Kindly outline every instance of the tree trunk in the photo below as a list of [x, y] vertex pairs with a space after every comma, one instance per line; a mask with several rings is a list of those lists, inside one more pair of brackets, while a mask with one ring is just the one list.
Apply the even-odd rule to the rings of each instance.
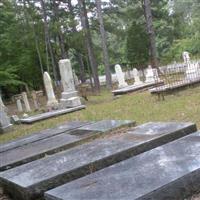
[[143, 0], [144, 13], [146, 21], [147, 32], [149, 36], [150, 46], [151, 61], [152, 67], [154, 67], [158, 68], [158, 65], [157, 52], [155, 38], [155, 34], [153, 26], [153, 22], [151, 8], [151, 4], [150, 0]]
[[52, 48], [50, 38], [48, 25], [47, 18], [46, 8], [44, 0], [40, 0], [42, 10], [43, 14], [44, 23], [45, 39], [47, 48], [50, 54], [50, 58], [51, 57], [53, 72], [55, 82], [56, 81], [58, 80], [58, 73], [57, 66], [55, 62], [55, 59]]
[[[65, 49], [64, 41], [64, 37], [60, 26], [59, 24], [57, 28], [58, 32], [58, 34], [57, 32], [58, 36], [59, 44], [61, 52], [61, 56], [63, 60], [64, 59], [68, 58], [68, 53]], [[58, 9], [59, 3], [58, 3], [54, 0], [53, 1], [53, 10], [56, 23], [60, 24], [59, 23], [59, 11]]]
[[109, 62], [108, 50], [107, 46], [106, 37], [106, 33], [104, 27], [104, 23], [102, 14], [101, 1], [102, 0], [96, 0], [96, 4], [98, 17], [99, 24], [101, 36], [101, 40], [103, 52], [103, 59], [105, 68], [106, 76], [106, 85], [108, 89], [111, 89], [112, 87], [112, 82], [110, 69]]
[[94, 86], [96, 91], [99, 92], [100, 92], [100, 86], [98, 74], [98, 69], [96, 59], [94, 53], [92, 39], [90, 31], [89, 22], [88, 18], [87, 13], [85, 2], [85, 0], [78, 0], [78, 3], [80, 8], [80, 12], [81, 24], [83, 28], [85, 36], [85, 40], [88, 54], [89, 59], [92, 71], [92, 73], [94, 81]]
[[[84, 83], [86, 80], [85, 68], [84, 65], [82, 55], [76, 50], [75, 56], [77, 59], [80, 66], [80, 78], [82, 83]], [[68, 6], [70, 13], [70, 14], [72, 17], [74, 21], [75, 17], [72, 4], [71, 5], [71, 0], [68, 0]], [[74, 33], [78, 32], [74, 23], [72, 23], [72, 30]]]

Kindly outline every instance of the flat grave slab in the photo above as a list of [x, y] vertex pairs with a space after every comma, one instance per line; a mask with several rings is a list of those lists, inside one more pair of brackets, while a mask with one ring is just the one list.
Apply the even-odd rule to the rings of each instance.
[[200, 78], [196, 78], [192, 80], [187, 80], [187, 79], [180, 81], [175, 82], [171, 84], [167, 84], [162, 86], [156, 87], [149, 90], [151, 94], [157, 94], [161, 93], [168, 92], [181, 88], [183, 88], [187, 86], [193, 85], [199, 83], [200, 83]]
[[61, 109], [48, 112], [32, 116], [24, 119], [20, 119], [21, 123], [29, 124], [34, 123], [38, 121], [44, 120], [50, 118], [65, 114], [77, 111], [83, 109], [87, 108], [83, 105], [82, 105], [80, 106], [79, 106], [72, 108]]
[[[47, 138], [42, 139], [35, 142], [24, 145], [23, 146], [0, 153], [0, 171], [2, 171], [16, 166], [36, 160], [45, 156], [48, 155], [73, 147], [80, 144], [81, 143], [89, 141], [89, 140], [97, 138], [104, 134], [107, 134], [109, 130], [112, 130], [115, 126], [115, 128], [119, 128], [121, 126], [125, 125], [129, 126], [130, 125], [134, 125], [135, 123], [134, 121], [124, 120], [117, 120], [116, 119], [115, 124], [113, 120], [107, 120], [102, 123], [100, 121], [99, 129], [94, 130], [74, 130]], [[108, 122], [111, 121], [116, 125], [114, 126], [112, 125], [110, 129], [108, 127], [107, 131], [101, 131], [101, 125], [110, 123]], [[99, 121], [94, 124], [99, 124]], [[89, 127], [88, 125], [87, 128]]]
[[83, 176], [90, 173], [131, 157], [138, 154], [180, 137], [191, 133], [196, 130], [196, 126], [191, 123], [155, 123], [151, 122], [131, 129], [128, 132], [119, 134], [107, 135], [105, 138], [93, 141], [91, 143], [85, 144], [79, 146], [39, 160], [8, 170], [0, 174], [0, 181], [8, 192], [16, 199], [25, 200], [35, 199], [43, 194], [43, 192], [60, 185]]
[[114, 90], [112, 91], [113, 95], [120, 95], [125, 94], [136, 91], [144, 89], [147, 89], [154, 86], [162, 85], [164, 82], [162, 81], [158, 81], [160, 82], [146, 83], [139, 85], [130, 85], [126, 87], [120, 89]]
[[25, 145], [29, 143], [31, 143], [47, 138], [57, 135], [64, 132], [78, 128], [82, 126], [90, 124], [95, 122], [89, 122], [71, 121], [73, 122], [68, 122], [55, 127], [55, 128], [46, 129], [20, 138], [9, 142], [7, 143], [1, 144], [0, 149], [0, 153], [12, 149]]
[[109, 200], [143, 200], [152, 199], [167, 200], [165, 199], [174, 200], [182, 200], [200, 188], [200, 131], [172, 142], [161, 146], [139, 155], [106, 168], [97, 172], [61, 186], [45, 193], [45, 200], [81, 200], [85, 199], [90, 200], [100, 200], [104, 199]]

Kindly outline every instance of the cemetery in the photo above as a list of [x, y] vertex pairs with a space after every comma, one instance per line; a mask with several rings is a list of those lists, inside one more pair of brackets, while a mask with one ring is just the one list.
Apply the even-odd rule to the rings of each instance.
[[200, 17], [199, 13], [200, 5], [197, 0], [189, 2], [180, 1], [148, 0], [137, 1], [87, 0], [48, 0], [20, 0], [3, 0], [0, 4], [0, 200], [163, 200], [200, 200], [200, 37], [199, 31]]

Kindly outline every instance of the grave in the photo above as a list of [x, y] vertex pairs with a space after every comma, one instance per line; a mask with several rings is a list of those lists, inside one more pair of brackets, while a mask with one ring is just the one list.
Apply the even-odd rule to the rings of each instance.
[[89, 122], [71, 121], [73, 122], [68, 122], [60, 125], [53, 128], [47, 129], [34, 133], [31, 134], [9, 142], [4, 144], [1, 144], [0, 149], [0, 153], [2, 153], [2, 152], [17, 148], [27, 144], [35, 142], [46, 138], [49, 138], [56, 135], [60, 134], [64, 132], [70, 131], [72, 130], [88, 124], [95, 123], [93, 122]]
[[[33, 161], [46, 156], [49, 155], [71, 148], [80, 144], [88, 141], [92, 139], [95, 139], [103, 135], [108, 133], [109, 130], [114, 128], [113, 124], [110, 129], [108, 127], [107, 131], [102, 131], [101, 127], [97, 124], [102, 124], [102, 121], [94, 123], [96, 124], [96, 128], [94, 131], [91, 127], [91, 130], [87, 130], [85, 129], [68, 131], [68, 132], [57, 135], [30, 143], [26, 145], [20, 146], [17, 148], [6, 151], [0, 153], [0, 171], [1, 171], [26, 163]], [[127, 125], [127, 126], [136, 124], [132, 121], [124, 121], [116, 120], [115, 123], [115, 128], [118, 128], [123, 125], [123, 126]], [[110, 120], [106, 120], [108, 121], [104, 121], [105, 124], [109, 123]], [[98, 129], [99, 126], [99, 131]]]
[[[36, 199], [37, 197], [41, 196], [43, 192], [49, 189], [73, 180], [90, 173], [131, 157], [181, 137], [196, 131], [196, 126], [191, 123], [148, 123], [129, 130], [125, 133], [110, 135], [105, 138], [97, 140], [87, 144], [84, 144], [66, 151], [64, 151], [46, 158], [35, 161], [1, 173], [0, 180], [7, 192], [10, 192], [15, 199], [26, 200]], [[72, 188], [71, 192], [67, 191], [66, 196], [70, 193], [74, 194]], [[75, 186], [78, 192], [80, 188]], [[84, 200], [89, 198], [80, 198]], [[136, 168], [129, 167], [133, 170]], [[94, 123], [90, 126], [94, 127]], [[127, 169], [122, 171], [125, 173]], [[65, 193], [63, 190], [61, 194]], [[139, 165], [140, 168], [143, 165]]]
[[5, 113], [4, 109], [1, 108], [1, 104], [0, 107], [0, 134], [3, 133], [10, 131], [12, 127], [12, 125], [10, 122], [9, 116], [8, 118], [6, 111]]
[[22, 92], [22, 95], [21, 93], [23, 101], [25, 106], [25, 108], [27, 112], [31, 112], [31, 110], [29, 102], [27, 95], [27, 93], [26, 92]]
[[146, 90], [152, 87], [159, 86], [159, 85], [163, 85], [164, 82], [162, 81], [158, 81], [159, 82], [142, 83], [144, 84], [135, 85], [131, 85], [120, 89], [114, 90], [112, 92], [114, 96], [119, 95], [127, 94], [128, 93], [135, 92], [141, 90]]
[[20, 119], [21, 123], [29, 124], [37, 122], [43, 120], [54, 117], [65, 114], [77, 111], [83, 109], [87, 108], [83, 105], [80, 105], [82, 106], [78, 106], [73, 108], [67, 108], [56, 110], [51, 111], [43, 113], [28, 117], [24, 119]]
[[45, 200], [80, 200], [85, 199], [100, 200], [104, 199], [108, 200], [112, 200], [116, 199], [121, 200], [140, 200], [155, 199], [164, 200], [168, 199], [172, 200], [185, 199], [199, 190], [200, 186], [200, 132], [197, 132], [190, 135], [151, 150], [106, 168], [97, 172], [58, 187], [45, 193]]

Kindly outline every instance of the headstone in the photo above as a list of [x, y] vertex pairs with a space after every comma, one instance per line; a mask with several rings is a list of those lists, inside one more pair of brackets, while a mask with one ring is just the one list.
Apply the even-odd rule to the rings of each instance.
[[0, 110], [4, 110], [6, 113], [7, 109], [6, 106], [4, 104], [0, 93]]
[[74, 70], [73, 69], [73, 74], [74, 82], [75, 86], [78, 86], [80, 83], [78, 78]]
[[34, 105], [35, 110], [39, 110], [39, 105], [36, 93], [36, 91], [32, 91], [31, 95], [32, 93], [32, 97]]
[[182, 53], [182, 54], [185, 65], [186, 64], [190, 63], [190, 59], [189, 52], [185, 51]]
[[59, 66], [61, 78], [61, 80], [63, 88], [62, 96], [60, 101], [63, 108], [70, 107], [74, 107], [79, 106], [81, 105], [81, 101], [79, 96], [78, 95], [76, 90], [75, 89], [73, 74], [70, 60], [68, 59], [64, 59], [59, 61]]
[[22, 106], [21, 99], [17, 99], [16, 102], [18, 111], [21, 112], [23, 112], [23, 107]]
[[26, 92], [22, 92], [22, 96], [25, 107], [26, 111], [29, 112], [31, 111], [30, 105], [28, 100], [27, 93]]
[[16, 115], [12, 115], [10, 118], [12, 124], [21, 124], [21, 122], [18, 116]]
[[124, 73], [123, 73], [120, 65], [118, 64], [116, 65], [115, 66], [115, 70], [118, 82], [118, 88], [121, 88], [129, 86], [128, 85], [126, 81], [125, 80]]
[[53, 88], [52, 83], [52, 81], [48, 73], [49, 72], [44, 72], [43, 79], [44, 79], [44, 83], [47, 97], [47, 107], [54, 108], [58, 106], [58, 101], [56, 99]]
[[140, 85], [144, 83], [140, 80], [140, 79], [138, 71], [135, 67], [132, 71], [133, 71], [134, 81], [134, 85]]
[[8, 117], [6, 112], [5, 111], [1, 106], [0, 108], [0, 134], [3, 133], [4, 133], [10, 130], [12, 126], [12, 123], [11, 125], [10, 121], [9, 117]]
[[145, 81], [146, 83], [155, 82], [155, 79], [153, 70], [151, 66], [149, 65], [147, 69], [146, 70], [146, 80]]

